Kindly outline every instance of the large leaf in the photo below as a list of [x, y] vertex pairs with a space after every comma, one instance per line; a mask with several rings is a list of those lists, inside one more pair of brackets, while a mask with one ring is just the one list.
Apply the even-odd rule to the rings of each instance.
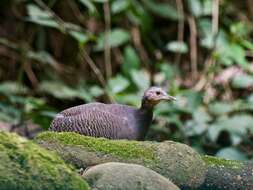
[[187, 0], [187, 4], [189, 8], [190, 11], [193, 15], [198, 17], [198, 16], [202, 15], [202, 5], [200, 0], [192, 0], [194, 1], [190, 0]]
[[56, 98], [63, 99], [72, 99], [79, 98], [89, 102], [92, 100], [92, 96], [83, 88], [72, 88], [68, 86], [65, 84], [59, 82], [45, 81], [43, 82], [42, 82], [40, 86], [40, 90], [43, 92], [49, 93], [50, 94]]
[[232, 82], [232, 86], [236, 88], [248, 88], [253, 86], [253, 75], [243, 74], [242, 75], [238, 75], [233, 78]]
[[28, 4], [27, 6], [28, 14], [29, 16], [28, 21], [44, 26], [56, 28], [60, 28], [59, 24], [53, 19], [53, 17], [50, 12], [40, 9], [39, 7], [33, 4]]
[[171, 42], [170, 42], [166, 45], [166, 49], [172, 52], [177, 53], [187, 53], [188, 51], [188, 47], [186, 43], [185, 42], [173, 41]]
[[208, 122], [210, 122], [212, 118], [211, 117], [206, 111], [204, 108], [198, 108], [193, 114], [193, 120], [188, 121], [186, 122], [185, 131], [188, 136], [200, 135], [204, 133], [207, 129], [209, 125]]
[[235, 108], [234, 104], [232, 103], [219, 102], [216, 102], [212, 103], [208, 106], [209, 110], [212, 114], [218, 115], [227, 114], [234, 110]]
[[146, 5], [149, 10], [155, 14], [162, 17], [174, 20], [176, 20], [180, 19], [182, 15], [179, 15], [176, 8], [167, 3], [160, 3], [156, 1], [150, 0], [143, 0], [144, 5]]
[[45, 63], [50, 65], [53, 66], [57, 66], [58, 64], [58, 62], [54, 59], [52, 55], [51, 55], [47, 52], [43, 51], [33, 52], [34, 51], [29, 51], [27, 54], [28, 58], [35, 60], [41, 63]]
[[111, 6], [111, 10], [113, 14], [119, 13], [124, 11], [129, 7], [130, 3], [130, 1], [122, 0], [116, 0], [114, 1], [113, 1]]
[[97, 11], [95, 6], [93, 2], [90, 0], [79, 0], [80, 4], [81, 3], [86, 7], [87, 7], [90, 13], [95, 13]]
[[144, 32], [149, 35], [149, 31], [150, 33], [153, 29], [153, 18], [152, 16], [144, 6], [143, 8], [143, 4], [141, 2], [137, 1], [131, 1], [131, 10], [130, 8], [127, 12], [127, 16], [130, 21], [131, 22], [135, 25], [141, 26], [140, 27], [140, 29]]
[[136, 52], [131, 46], [127, 46], [124, 50], [124, 62], [122, 66], [124, 73], [128, 74], [134, 69], [139, 69], [140, 65], [140, 60], [137, 53]]
[[195, 16], [198, 17], [205, 15], [211, 15], [212, 11], [212, 0], [187, 0], [187, 4], [191, 13]]
[[136, 106], [137, 107], [141, 105], [141, 95], [139, 95], [135, 93], [134, 94], [130, 93], [124, 93], [122, 94], [117, 94], [119, 95], [115, 96], [115, 100], [120, 103], [130, 105]]
[[132, 70], [130, 74], [131, 76], [131, 78], [140, 91], [143, 92], [150, 86], [150, 78], [147, 72], [146, 72], [142, 70]]
[[79, 44], [83, 45], [84, 44], [89, 40], [89, 37], [84, 32], [76, 31], [71, 31], [69, 32], [70, 36], [71, 36], [76, 40], [80, 43]]
[[11, 123], [15, 123], [15, 124], [19, 122], [22, 114], [22, 110], [21, 109], [17, 109], [14, 105], [7, 104], [2, 102], [0, 102], [0, 121], [8, 122]]
[[203, 47], [210, 49], [214, 47], [215, 43], [215, 38], [212, 31], [212, 23], [211, 19], [207, 18], [202, 18], [197, 20], [198, 28], [200, 39], [200, 45]]
[[13, 94], [23, 94], [28, 92], [28, 89], [24, 86], [16, 82], [9, 81], [5, 81], [7, 82], [0, 83], [0, 93], [1, 93], [5, 94], [9, 96]]
[[[130, 37], [129, 33], [125, 30], [123, 29], [119, 29], [113, 29], [108, 36], [108, 45], [111, 47], [117, 47], [122, 45], [128, 41], [129, 41]], [[105, 43], [105, 33], [104, 33], [100, 35], [97, 41], [97, 43], [95, 47], [95, 50], [100, 51], [104, 49]]]
[[110, 79], [108, 83], [108, 87], [111, 93], [112, 92], [114, 94], [120, 93], [121, 92], [125, 90], [130, 84], [128, 80], [121, 75], [117, 75], [116, 77]]

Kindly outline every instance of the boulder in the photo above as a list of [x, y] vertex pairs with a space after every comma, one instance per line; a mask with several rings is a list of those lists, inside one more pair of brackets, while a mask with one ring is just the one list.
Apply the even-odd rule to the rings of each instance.
[[83, 175], [84, 178], [89, 184], [92, 189], [101, 190], [138, 190], [142, 189], [149, 190], [179, 190], [179, 188], [175, 185], [168, 179], [153, 171], [143, 166], [135, 164], [131, 164], [112, 162], [108, 162], [110, 163], [100, 164], [90, 168]]
[[79, 168], [84, 168], [107, 162], [120, 162], [137, 164], [142, 165], [156, 172], [173, 181], [177, 185], [181, 187], [189, 187], [194, 188], [199, 186], [204, 182], [206, 170], [205, 164], [200, 155], [187, 145], [170, 141], [168, 141], [161, 143], [145, 141], [146, 142], [122, 140], [110, 140], [102, 138], [97, 138], [89, 137], [73, 133], [69, 133], [43, 132], [34, 140], [45, 148], [56, 151], [65, 161]]
[[235, 161], [209, 156], [201, 156], [190, 147], [183, 144], [170, 141], [166, 141], [161, 143], [145, 141], [144, 142], [123, 140], [110, 140], [102, 138], [95, 138], [83, 136], [75, 133], [64, 133], [44, 132], [35, 139], [36, 142], [48, 149], [56, 151], [64, 160], [78, 168], [85, 168], [108, 162], [120, 162], [138, 164], [149, 168], [169, 179], [181, 189], [218, 190], [236, 190], [240, 189], [249, 190], [253, 189], [253, 161], [243, 162]]

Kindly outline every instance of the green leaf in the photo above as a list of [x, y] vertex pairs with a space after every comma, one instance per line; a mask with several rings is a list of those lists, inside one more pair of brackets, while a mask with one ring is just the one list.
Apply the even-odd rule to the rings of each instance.
[[208, 107], [209, 111], [213, 114], [218, 115], [227, 114], [232, 111], [234, 110], [234, 105], [232, 103], [218, 102], [213, 102], [215, 103], [211, 103]]
[[131, 70], [135, 69], [139, 69], [140, 65], [140, 60], [136, 52], [131, 46], [127, 46], [124, 50], [124, 62], [122, 66], [122, 68], [124, 72], [124, 73], [128, 74], [132, 71]]
[[231, 23], [233, 24], [230, 27], [230, 29], [231, 33], [239, 38], [243, 38], [247, 36], [249, 34], [250, 30], [251, 29], [247, 26], [249, 25], [244, 22], [240, 21], [240, 22]]
[[171, 41], [173, 42], [169, 42], [166, 46], [166, 49], [172, 52], [177, 53], [187, 53], [188, 51], [188, 47], [186, 43], [185, 42], [175, 41]]
[[179, 101], [174, 102], [179, 105], [182, 110], [187, 110], [192, 113], [201, 105], [202, 101], [202, 93], [191, 90], [187, 90], [182, 92], [181, 97], [179, 97]]
[[141, 96], [136, 95], [138, 94], [122, 93], [124, 94], [119, 94], [116, 96], [115, 97], [116, 102], [122, 103], [125, 104], [132, 105], [138, 107], [136, 106], [140, 106]]
[[35, 60], [41, 63], [45, 63], [53, 66], [56, 66], [58, 63], [48, 52], [42, 51], [35, 52], [31, 51], [30, 50], [27, 54], [28, 58]]
[[16, 82], [8, 81], [1, 83], [0, 86], [0, 93], [1, 93], [5, 94], [9, 96], [13, 94], [23, 94], [28, 92], [28, 89], [24, 86]]
[[108, 87], [111, 93], [112, 92], [114, 94], [120, 93], [121, 92], [125, 90], [130, 84], [128, 80], [121, 75], [117, 75], [116, 77], [110, 79], [108, 83]]
[[18, 109], [12, 105], [7, 104], [2, 102], [0, 102], [0, 121], [2, 121], [10, 123], [15, 124], [19, 122], [21, 117], [22, 111], [21, 109]]
[[42, 107], [46, 103], [43, 99], [39, 98], [31, 97], [27, 97], [25, 100], [25, 104], [24, 111], [27, 113], [31, 112], [35, 109]]
[[110, 1], [108, 0], [91, 0], [97, 3], [104, 3]]
[[73, 89], [69, 87], [64, 84], [58, 82], [46, 81], [45, 81], [40, 84], [40, 90], [44, 92], [46, 92], [52, 95], [57, 98], [62, 99], [71, 99], [76, 98], [76, 91]]
[[29, 18], [27, 20], [34, 23], [44, 26], [56, 28], [60, 28], [59, 24], [53, 19], [53, 17], [50, 12], [45, 11], [41, 9], [37, 6], [33, 4], [28, 4], [27, 7]]
[[203, 10], [202, 11], [202, 15], [211, 15], [212, 13], [213, 4], [213, 0], [203, 0], [202, 3]]
[[212, 31], [212, 23], [211, 19], [207, 18], [202, 18], [197, 20], [199, 34], [200, 38], [200, 42], [201, 46], [209, 49], [213, 48], [215, 44], [215, 38]]
[[132, 70], [130, 74], [131, 76], [131, 78], [136, 86], [137, 86], [140, 91], [143, 92], [150, 86], [150, 78], [147, 72], [145, 72], [141, 70]]
[[204, 108], [200, 108], [195, 111], [194, 110], [193, 116], [193, 120], [191, 120], [186, 122], [185, 133], [189, 136], [201, 135], [202, 134], [206, 131], [207, 131], [209, 124], [208, 126], [208, 122], [212, 119], [210, 115], [206, 112]]
[[95, 86], [90, 87], [89, 90], [90, 94], [94, 97], [98, 97], [104, 94], [104, 93], [103, 89], [98, 86], [95, 85]]
[[72, 88], [60, 82], [47, 81], [43, 81], [40, 85], [40, 90], [49, 94], [50, 94], [56, 98], [61, 99], [72, 99], [79, 98], [89, 102], [92, 100], [92, 96], [83, 88]]
[[152, 16], [144, 6], [143, 8], [143, 4], [141, 2], [137, 1], [132, 1], [131, 4], [131, 9], [127, 10], [127, 16], [131, 23], [132, 23], [135, 25], [141, 26], [140, 27], [141, 31], [143, 31], [147, 36], [153, 29], [153, 18]]
[[187, 0], [187, 4], [190, 11], [194, 16], [198, 17], [202, 15], [202, 5], [200, 1], [201, 0]]
[[179, 15], [176, 8], [167, 3], [160, 3], [156, 1], [150, 0], [143, 0], [143, 4], [146, 5], [149, 10], [153, 13], [161, 17], [174, 20], [178, 20], [181, 19], [182, 15]]
[[84, 45], [89, 39], [89, 37], [83, 32], [75, 31], [71, 31], [69, 32], [70, 36], [71, 36], [76, 40], [82, 45]]
[[115, 14], [119, 13], [126, 10], [129, 6], [130, 5], [130, 1], [122, 0], [116, 0], [112, 2], [111, 9], [112, 13]]
[[232, 82], [232, 86], [235, 88], [248, 88], [253, 86], [253, 76], [251, 75], [245, 74], [241, 74], [243, 75], [238, 75], [233, 78]]
[[166, 79], [167, 80], [171, 80], [176, 76], [177, 72], [175, 68], [173, 67], [171, 63], [167, 62], [162, 62], [159, 64], [159, 68], [160, 72], [164, 74]]
[[[120, 46], [129, 41], [130, 37], [129, 33], [126, 30], [117, 28], [118, 29], [113, 29], [110, 33], [108, 38], [108, 42], [110, 47], [116, 47]], [[100, 35], [97, 41], [95, 48], [96, 51], [100, 51], [104, 49], [105, 41], [105, 35], [104, 33]]]
[[220, 150], [216, 153], [216, 156], [227, 159], [232, 160], [236, 160], [243, 161], [247, 160], [247, 159], [246, 155], [237, 149], [232, 147], [228, 147], [230, 148], [224, 148]]
[[90, 13], [95, 13], [97, 11], [95, 6], [91, 0], [79, 0], [80, 4], [81, 3], [86, 7], [87, 7]]

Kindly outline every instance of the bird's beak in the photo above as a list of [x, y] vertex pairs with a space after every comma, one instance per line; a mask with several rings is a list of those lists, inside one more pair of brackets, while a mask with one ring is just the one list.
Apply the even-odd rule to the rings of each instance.
[[178, 100], [176, 98], [167, 94], [166, 96], [165, 94], [163, 98], [162, 96], [162, 100], [172, 100], [173, 101]]

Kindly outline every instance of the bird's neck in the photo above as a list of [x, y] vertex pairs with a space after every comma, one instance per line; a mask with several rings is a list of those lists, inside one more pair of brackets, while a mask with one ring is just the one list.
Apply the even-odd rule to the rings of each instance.
[[139, 135], [138, 140], [144, 140], [145, 137], [150, 127], [153, 117], [153, 108], [149, 107], [143, 107], [143, 106], [139, 109], [138, 113], [139, 115], [138, 124], [139, 128], [138, 126]]
[[148, 101], [144, 99], [143, 98], [142, 103], [140, 109], [140, 110], [153, 113], [154, 105], [153, 105]]

